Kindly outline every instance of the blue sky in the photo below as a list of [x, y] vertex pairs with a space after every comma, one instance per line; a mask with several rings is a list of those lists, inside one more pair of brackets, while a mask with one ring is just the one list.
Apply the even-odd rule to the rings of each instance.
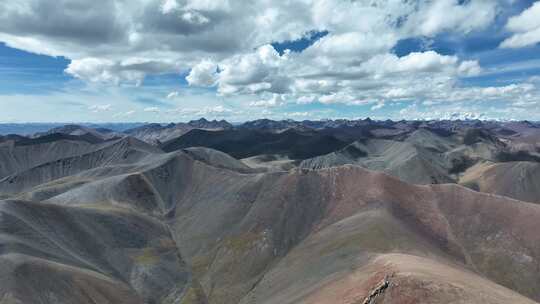
[[277, 119], [375, 118], [408, 119], [467, 118], [540, 120], [540, 1], [485, 0], [395, 1], [368, 1], [312, 0], [270, 4], [266, 1], [222, 1], [160, 0], [112, 1], [105, 4], [82, 0], [61, 0], [54, 3], [43, 0], [24, 0], [0, 5], [0, 122], [128, 122], [139, 121], [160, 122], [183, 121], [203, 116], [239, 122], [263, 117]]

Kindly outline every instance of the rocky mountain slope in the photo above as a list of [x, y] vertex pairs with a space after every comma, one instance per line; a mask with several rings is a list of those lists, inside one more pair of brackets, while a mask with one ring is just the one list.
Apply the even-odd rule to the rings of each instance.
[[518, 161], [514, 162], [494, 163], [487, 162], [485, 163], [480, 163], [468, 169], [460, 179], [459, 183], [470, 188], [478, 191], [502, 195], [524, 201], [536, 203], [540, 203], [540, 163], [535, 162]]
[[123, 132], [128, 135], [153, 144], [159, 144], [179, 137], [194, 129], [208, 130], [212, 131], [227, 130], [234, 128], [231, 124], [223, 120], [219, 121], [215, 120], [209, 121], [203, 118], [197, 120], [193, 120], [187, 123], [172, 123], [167, 125], [155, 124], [150, 124], [127, 130]]
[[[500, 161], [502, 150], [505, 158], [517, 157], [498, 134], [483, 127], [482, 132], [456, 128], [446, 131], [418, 128], [404, 134], [353, 140], [352, 132], [335, 137], [319, 131], [293, 130], [269, 133], [256, 130], [189, 131], [202, 136], [181, 137], [168, 152], [130, 136], [96, 143], [63, 139], [0, 147], [4, 176], [0, 182], [0, 303], [402, 303], [536, 303], [540, 298], [540, 207], [534, 203], [537, 162]], [[423, 185], [406, 182], [406, 178], [426, 178], [439, 170], [444, 177], [468, 186], [414, 181]], [[472, 163], [454, 163], [462, 156]], [[194, 147], [202, 143], [221, 149]], [[511, 187], [523, 179], [525, 188]]]

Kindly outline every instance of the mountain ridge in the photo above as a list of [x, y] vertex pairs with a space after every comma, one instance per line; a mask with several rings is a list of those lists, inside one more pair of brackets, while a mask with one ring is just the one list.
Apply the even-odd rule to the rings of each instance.
[[[511, 135], [497, 133], [501, 129], [475, 126], [440, 127], [441, 132], [400, 122], [398, 127], [383, 121], [383, 130], [405, 130], [401, 132], [374, 132], [380, 125], [362, 121], [362, 125], [312, 130], [293, 128], [277, 132], [235, 128], [227, 130], [192, 129], [166, 149], [129, 136], [97, 143], [74, 139], [36, 140], [28, 145], [0, 146], [1, 168], [9, 161], [18, 161], [19, 165], [5, 169], [6, 175], [0, 182], [0, 298], [31, 303], [41, 299], [58, 303], [92, 303], [92, 298], [105, 303], [188, 303], [245, 304], [362, 302], [376, 299], [377, 303], [436, 302], [534, 303], [540, 300], [540, 238], [536, 232], [540, 227], [540, 205], [511, 198], [512, 193], [496, 185], [509, 183], [520, 170], [501, 169], [495, 175], [495, 186], [486, 186], [484, 164], [489, 161], [500, 166], [515, 166], [514, 162], [500, 162], [499, 153], [515, 153]], [[366, 169], [369, 162], [385, 167], [411, 162], [405, 171], [412, 177], [428, 178], [424, 182], [410, 180], [392, 171]], [[301, 164], [339, 154], [345, 160], [331, 165], [305, 167]], [[439, 167], [455, 184], [430, 183], [434, 165]], [[415, 172], [417, 156], [428, 166]], [[481, 185], [486, 193], [472, 190], [471, 180]], [[42, 280], [47, 277], [62, 283], [63, 289]], [[280, 161], [289, 165], [278, 167]]]

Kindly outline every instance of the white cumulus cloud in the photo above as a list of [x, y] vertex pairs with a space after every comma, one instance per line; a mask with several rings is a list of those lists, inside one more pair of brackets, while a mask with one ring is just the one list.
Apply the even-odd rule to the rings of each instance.
[[99, 105], [92, 105], [88, 107], [89, 110], [95, 113], [103, 112], [112, 110], [112, 105], [110, 104], [101, 104]]
[[187, 82], [191, 85], [196, 86], [212, 86], [216, 83], [217, 79], [217, 65], [210, 60], [203, 60], [194, 66], [186, 78]]
[[540, 1], [537, 1], [530, 7], [518, 15], [510, 18], [507, 23], [506, 28], [514, 34], [502, 42], [500, 47], [507, 48], [518, 48], [533, 45], [540, 42]]
[[179, 96], [179, 92], [177, 91], [172, 91], [174, 92], [170, 92], [167, 96], [166, 98], [169, 99], [173, 99]]
[[160, 113], [160, 109], [157, 107], [147, 107], [143, 109], [144, 112], [157, 113], [155, 114]]
[[[446, 102], [517, 101], [527, 105], [539, 95], [537, 88], [527, 89], [529, 84], [516, 82], [515, 86], [462, 87], [463, 78], [482, 75], [489, 67], [481, 67], [479, 61], [461, 57], [461, 53], [447, 55], [431, 50], [429, 42], [446, 35], [456, 40], [493, 25], [505, 5], [512, 1], [473, 0], [401, 1], [377, 0], [301, 0], [279, 1], [258, 0], [248, 1], [216, 0], [120, 0], [98, 1], [68, 0], [21, 0], [0, 2], [0, 41], [12, 47], [39, 54], [64, 57], [70, 61], [65, 73], [86, 82], [115, 85], [142, 84], [148, 75], [184, 75], [189, 87], [182, 88], [182, 97], [196, 99], [195, 94], [207, 94], [186, 108], [176, 111], [183, 115], [238, 115], [237, 110], [215, 104], [215, 100], [237, 100], [242, 107], [258, 107], [257, 111], [271, 107], [286, 107], [291, 103], [320, 103], [328, 107], [334, 104], [367, 105], [375, 110], [398, 102], [429, 101], [432, 107]], [[504, 28], [511, 34], [500, 47], [513, 48], [534, 45], [540, 41], [540, 0], [509, 20]], [[301, 51], [282, 50], [274, 43], [296, 40], [325, 32], [320, 38]], [[426, 48], [398, 56], [395, 47], [405, 39], [418, 39], [426, 42]], [[157, 92], [171, 101], [180, 95], [169, 88]], [[104, 111], [93, 107], [90, 111]], [[141, 112], [152, 113], [148, 108]]]

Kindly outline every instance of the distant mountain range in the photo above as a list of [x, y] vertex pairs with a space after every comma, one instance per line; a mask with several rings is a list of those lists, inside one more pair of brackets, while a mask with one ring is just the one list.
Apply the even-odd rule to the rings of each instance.
[[[540, 128], [540, 122], [520, 121], [511, 121], [505, 122], [473, 120], [455, 120], [409, 121], [404, 120], [396, 121], [389, 120], [381, 121], [376, 121], [369, 118], [356, 120], [348, 120], [344, 119], [312, 121], [308, 120], [301, 121], [260, 119], [246, 122], [233, 124], [223, 120], [208, 120], [203, 117], [198, 120], [193, 120], [186, 123], [170, 123], [166, 124], [154, 123], [89, 123], [73, 124], [51, 123], [0, 123], [0, 135], [14, 134], [34, 137], [47, 133], [63, 133], [75, 135], [82, 133], [87, 133], [94, 130], [104, 134], [112, 132], [144, 136], [156, 136], [160, 133], [180, 135], [171, 130], [181, 130], [176, 132], [180, 133], [194, 129], [220, 130], [237, 129], [246, 129], [273, 132], [280, 132], [288, 129], [307, 130], [317, 130], [335, 128], [348, 128], [365, 127], [386, 128], [396, 130], [419, 127], [432, 128], [440, 130], [449, 130], [466, 127], [505, 128], [502, 132], [516, 132], [512, 129], [533, 128]], [[160, 141], [175, 138], [168, 135], [163, 135]]]
[[[25, 135], [27, 136], [42, 132], [45, 132], [58, 127], [62, 127], [66, 125], [65, 123], [0, 123], [0, 135], [14, 134]], [[119, 132], [129, 129], [137, 127], [146, 124], [144, 123], [78, 123], [76, 124], [85, 127], [98, 129], [101, 128], [108, 129]]]

